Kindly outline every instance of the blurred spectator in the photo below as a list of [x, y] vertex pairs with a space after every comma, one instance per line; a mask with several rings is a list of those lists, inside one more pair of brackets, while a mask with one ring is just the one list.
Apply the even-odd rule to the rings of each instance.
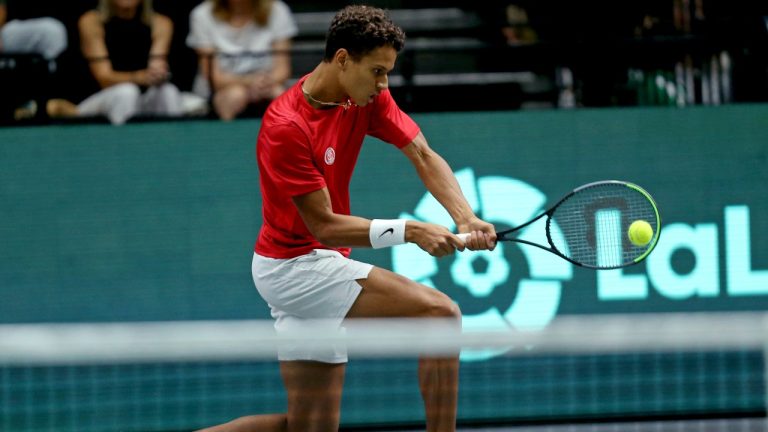
[[91, 73], [102, 89], [76, 106], [64, 100], [53, 100], [47, 105], [50, 117], [77, 116], [106, 116], [112, 124], [122, 124], [135, 115], [179, 116], [182, 112], [182, 105], [180, 91], [169, 82], [170, 74], [167, 60], [173, 29], [172, 22], [167, 17], [154, 12], [151, 0], [100, 0], [97, 10], [86, 12], [80, 19], [78, 24], [83, 55], [88, 60]]
[[9, 55], [22, 54], [40, 54], [48, 65], [40, 64], [41, 67], [33, 67], [34, 61], [26, 62], [11, 61], [5, 64], [6, 68], [11, 65], [5, 78], [13, 83], [10, 87], [3, 90], [4, 96], [0, 108], [0, 115], [3, 119], [12, 117], [18, 120], [34, 117], [38, 111], [38, 105], [50, 97], [53, 74], [57, 68], [56, 60], [67, 47], [67, 33], [63, 24], [54, 18], [44, 17], [21, 19], [14, 14], [13, 5], [4, 0], [0, 0], [0, 53]]
[[190, 18], [190, 32], [186, 43], [197, 51], [199, 58], [199, 68], [194, 87], [194, 92], [204, 97], [210, 97], [213, 88], [213, 108], [222, 120], [232, 120], [251, 104], [268, 101], [282, 93], [286, 80], [291, 76], [290, 59], [291, 38], [297, 34], [298, 30], [291, 12], [286, 4], [278, 0], [209, 0], [201, 4], [192, 11]]
[[67, 47], [67, 33], [63, 24], [56, 19], [48, 17], [31, 19], [14, 19], [7, 22], [7, 0], [0, 0], [0, 52], [13, 53], [38, 53], [48, 60], [52, 72], [56, 67], [55, 60]]
[[511, 4], [506, 7], [506, 25], [502, 27], [502, 33], [509, 45], [517, 45], [534, 43], [538, 41], [538, 36], [535, 30], [530, 26], [527, 10], [520, 6]]

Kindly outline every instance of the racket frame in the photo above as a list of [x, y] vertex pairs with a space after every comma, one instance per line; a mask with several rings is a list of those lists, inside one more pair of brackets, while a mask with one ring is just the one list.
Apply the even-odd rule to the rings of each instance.
[[[645, 259], [655, 247], [660, 235], [661, 227], [661, 220], [658, 209], [655, 202], [649, 193], [639, 186], [629, 182], [617, 180], [603, 180], [581, 185], [564, 196], [554, 205], [534, 218], [523, 224], [509, 229], [497, 232], [497, 241], [509, 241], [534, 246], [554, 254], [577, 266], [593, 269], [606, 270], [621, 268], [637, 264]], [[627, 262], [614, 266], [595, 266], [577, 261], [565, 255], [555, 247], [550, 232], [552, 216], [558, 207], [575, 194], [582, 190], [604, 184], [616, 184], [628, 187], [642, 194], [652, 204], [656, 219], [656, 229], [650, 245], [644, 253], [636, 258], [631, 262]], [[547, 217], [545, 231], [549, 247], [526, 240], [514, 237], [507, 237], [507, 235], [523, 229], [545, 216]]]

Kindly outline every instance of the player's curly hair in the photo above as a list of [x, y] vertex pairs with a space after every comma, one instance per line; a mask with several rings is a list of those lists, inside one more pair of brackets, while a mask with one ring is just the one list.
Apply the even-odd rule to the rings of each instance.
[[373, 50], [382, 46], [391, 46], [398, 52], [403, 48], [405, 40], [405, 33], [400, 27], [393, 23], [387, 12], [378, 8], [362, 5], [350, 5], [339, 11], [334, 18], [327, 34], [324, 61], [331, 61], [338, 50], [342, 48], [347, 50], [352, 59], [357, 60]]

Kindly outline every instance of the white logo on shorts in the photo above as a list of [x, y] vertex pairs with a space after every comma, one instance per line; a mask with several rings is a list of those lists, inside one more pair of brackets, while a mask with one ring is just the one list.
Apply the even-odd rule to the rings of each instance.
[[325, 162], [327, 165], [331, 165], [334, 163], [335, 159], [335, 150], [330, 147], [326, 150], [324, 158]]

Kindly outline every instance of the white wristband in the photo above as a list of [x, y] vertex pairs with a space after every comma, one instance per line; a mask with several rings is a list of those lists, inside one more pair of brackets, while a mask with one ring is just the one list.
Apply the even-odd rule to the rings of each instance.
[[393, 219], [389, 220], [377, 219], [371, 220], [369, 235], [371, 246], [376, 249], [398, 245], [405, 243], [405, 233], [406, 219]]

